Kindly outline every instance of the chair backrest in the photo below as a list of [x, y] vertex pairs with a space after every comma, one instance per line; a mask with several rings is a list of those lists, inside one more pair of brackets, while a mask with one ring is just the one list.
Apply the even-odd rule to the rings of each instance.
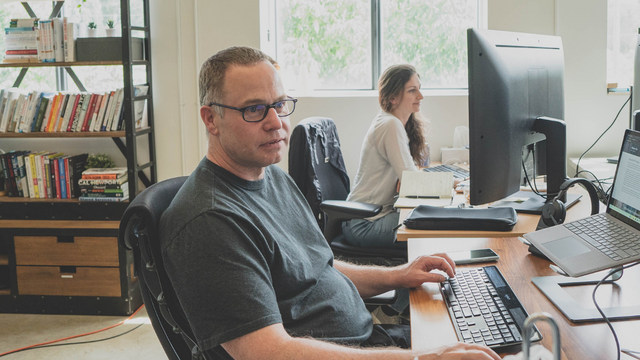
[[345, 200], [350, 190], [350, 185], [343, 159], [338, 134], [334, 121], [329, 118], [317, 117], [303, 119], [294, 129], [291, 136], [289, 154], [289, 173], [292, 177], [307, 200], [317, 220], [321, 230], [324, 230], [325, 224], [324, 214], [320, 209], [320, 203], [325, 200]]
[[197, 346], [193, 333], [176, 296], [172, 285], [164, 269], [159, 241], [159, 229], [160, 219], [163, 213], [168, 207], [187, 178], [183, 176], [167, 180], [154, 184], [135, 197], [125, 212], [121, 221], [119, 229], [119, 245], [134, 252], [134, 263], [141, 293], [154, 329], [169, 359], [173, 360], [188, 359], [201, 359], [205, 357]]

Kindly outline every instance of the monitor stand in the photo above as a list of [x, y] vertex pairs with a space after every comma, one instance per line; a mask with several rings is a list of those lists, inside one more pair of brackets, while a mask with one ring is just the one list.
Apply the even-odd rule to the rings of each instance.
[[[545, 199], [531, 191], [519, 191], [504, 199], [497, 201], [489, 206], [490, 208], [503, 207], [513, 207], [518, 213], [533, 214], [541, 215], [541, 208], [545, 205]], [[568, 209], [578, 201], [583, 195], [567, 194], [566, 197], [565, 207]]]
[[[562, 276], [553, 276], [533, 277], [531, 280], [560, 311], [572, 322], [601, 321], [605, 321], [596, 308], [588, 309], [579, 304], [569, 293], [562, 289], [563, 286], [596, 285], [603, 277], [602, 273], [595, 274], [574, 278]], [[605, 315], [611, 320], [618, 320], [635, 319], [640, 318], [640, 306], [619, 306], [617, 307], [601, 308]], [[614, 282], [621, 277], [622, 270], [613, 275], [614, 280], [605, 281], [604, 283], [611, 283], [615, 286], [621, 286]]]

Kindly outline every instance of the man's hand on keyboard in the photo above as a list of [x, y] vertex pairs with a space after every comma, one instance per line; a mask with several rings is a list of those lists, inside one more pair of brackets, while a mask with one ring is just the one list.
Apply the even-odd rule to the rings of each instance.
[[426, 282], [438, 283], [446, 280], [445, 276], [431, 271], [438, 270], [445, 272], [450, 277], [455, 277], [455, 265], [453, 260], [447, 255], [443, 253], [427, 256], [420, 256], [410, 263], [401, 266], [397, 268], [398, 274], [398, 283], [401, 287], [410, 288], [417, 287]]
[[459, 344], [438, 348], [431, 351], [427, 354], [416, 356], [415, 359], [424, 360], [500, 360], [500, 357], [491, 349], [485, 346], [473, 344], [457, 343]]

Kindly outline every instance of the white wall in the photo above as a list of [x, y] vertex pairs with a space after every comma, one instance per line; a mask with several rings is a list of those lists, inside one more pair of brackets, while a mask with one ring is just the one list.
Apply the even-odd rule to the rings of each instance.
[[[259, 0], [181, 0], [151, 1], [156, 129], [159, 179], [163, 179], [190, 173], [204, 155], [206, 143], [198, 116], [197, 95], [197, 71], [204, 60], [217, 51], [232, 45], [244, 45], [259, 47]], [[568, 131], [568, 156], [579, 156], [607, 127], [626, 98], [619, 95], [606, 95], [606, 0], [489, 0], [489, 29], [561, 35], [565, 52], [565, 112]], [[361, 142], [372, 119], [378, 111], [377, 99], [374, 94], [369, 96], [351, 97], [302, 97], [292, 118], [292, 126], [307, 116], [328, 116], [336, 120], [349, 176], [353, 178], [357, 169]], [[423, 102], [423, 113], [433, 123], [428, 139], [431, 146], [433, 159], [439, 159], [439, 147], [452, 145], [453, 129], [468, 122], [467, 96], [461, 95], [427, 96]], [[609, 156], [617, 154], [624, 129], [628, 122], [628, 112], [626, 108], [614, 127], [588, 155]], [[280, 165], [286, 169], [286, 160]]]

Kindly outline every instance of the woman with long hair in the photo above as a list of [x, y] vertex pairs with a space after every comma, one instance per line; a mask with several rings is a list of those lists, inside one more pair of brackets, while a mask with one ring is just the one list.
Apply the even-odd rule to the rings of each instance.
[[346, 241], [352, 245], [366, 247], [406, 247], [405, 243], [396, 243], [396, 230], [399, 220], [399, 214], [393, 207], [396, 198], [399, 181], [404, 170], [418, 171], [428, 158], [425, 129], [427, 123], [422, 120], [420, 114], [420, 105], [423, 97], [420, 91], [420, 80], [415, 68], [410, 65], [395, 65], [386, 69], [379, 79], [379, 103], [382, 110], [374, 119], [366, 135], [362, 146], [359, 167], [355, 182], [347, 200], [370, 203], [383, 206], [382, 211], [375, 217], [345, 221], [342, 226]]

